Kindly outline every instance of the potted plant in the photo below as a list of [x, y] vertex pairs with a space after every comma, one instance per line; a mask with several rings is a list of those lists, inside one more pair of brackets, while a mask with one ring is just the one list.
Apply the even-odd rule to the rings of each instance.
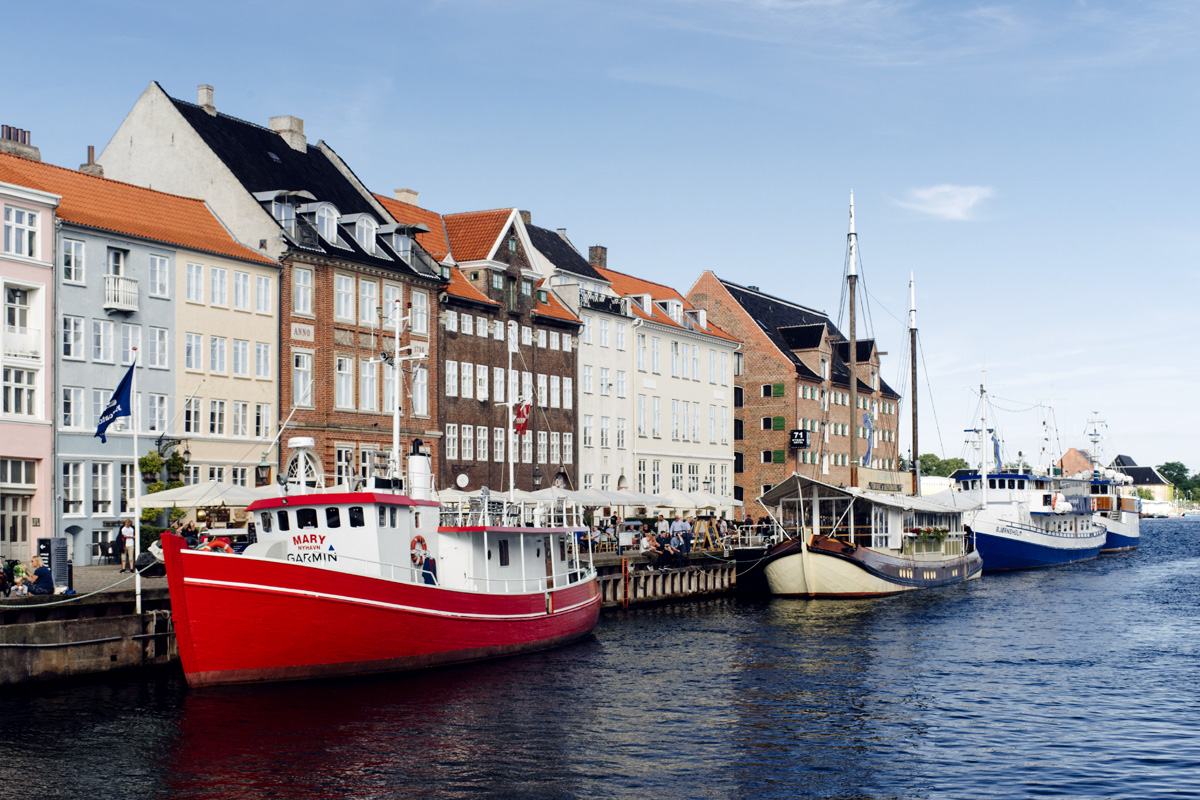
[[150, 450], [143, 456], [138, 459], [138, 466], [146, 483], [150, 483], [158, 480], [161, 471], [164, 463], [162, 457], [154, 450]]
[[177, 451], [173, 451], [167, 459], [165, 463], [169, 476], [172, 481], [179, 479], [186, 467], [186, 462], [181, 454]]

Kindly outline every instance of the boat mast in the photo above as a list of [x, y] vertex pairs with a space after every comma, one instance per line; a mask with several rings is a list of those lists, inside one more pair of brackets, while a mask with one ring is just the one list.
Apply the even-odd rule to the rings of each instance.
[[913, 483], [913, 496], [920, 495], [919, 451], [918, 438], [918, 400], [917, 337], [914, 276], [910, 270], [910, 300], [909, 319], [912, 396], [911, 402], [912, 426], [912, 462], [911, 467]]
[[[393, 397], [391, 398], [393, 415], [393, 423], [391, 453], [392, 471], [392, 491], [396, 492], [400, 491], [398, 480], [402, 475], [399, 445], [401, 382], [401, 366], [399, 357], [402, 317], [400, 301], [398, 297], [394, 302], [395, 335], [392, 361], [393, 381]], [[411, 493], [413, 487], [405, 485], [404, 490]]]
[[514, 424], [514, 406], [517, 401], [513, 390], [517, 384], [512, 377], [513, 354], [517, 347], [517, 337], [518, 333], [517, 322], [509, 320], [508, 325], [507, 337], [508, 351], [508, 369], [507, 376], [509, 392], [507, 407], [508, 413], [508, 433], [507, 438], [508, 446], [509, 486], [509, 501], [510, 505], [515, 502], [515, 462], [516, 448]]
[[849, 372], [851, 417], [852, 421], [850, 443], [850, 484], [853, 488], [858, 485], [858, 431], [856, 341], [856, 287], [857, 277], [853, 190], [851, 190], [850, 197], [849, 228], [848, 236], [849, 258], [847, 275], [849, 298]]
[[987, 440], [987, 410], [986, 389], [983, 381], [980, 385], [981, 411], [981, 426], [979, 436], [980, 470], [981, 484], [981, 506], [983, 510], [987, 508], [988, 469]]

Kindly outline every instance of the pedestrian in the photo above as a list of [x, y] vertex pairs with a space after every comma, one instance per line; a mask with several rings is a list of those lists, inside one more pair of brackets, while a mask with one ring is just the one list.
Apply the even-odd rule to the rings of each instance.
[[29, 594], [34, 595], [50, 595], [54, 593], [54, 587], [50, 569], [45, 566], [40, 556], [34, 556], [31, 562], [32, 572], [34, 580], [29, 586]]
[[123, 566], [121, 570], [122, 573], [126, 571], [133, 572], [133, 557], [135, 530], [131, 520], [127, 519], [124, 522], [119, 534], [123, 545], [122, 560]]

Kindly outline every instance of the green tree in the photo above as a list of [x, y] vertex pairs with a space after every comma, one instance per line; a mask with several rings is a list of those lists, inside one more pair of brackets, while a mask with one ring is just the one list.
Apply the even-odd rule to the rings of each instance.
[[1178, 488], [1183, 487], [1187, 487], [1189, 483], [1189, 470], [1183, 463], [1176, 461], [1172, 461], [1157, 466], [1157, 470], [1172, 484]]
[[946, 477], [952, 474], [955, 470], [969, 468], [967, 462], [960, 458], [956, 458], [944, 460], [930, 453], [920, 455], [921, 475]]

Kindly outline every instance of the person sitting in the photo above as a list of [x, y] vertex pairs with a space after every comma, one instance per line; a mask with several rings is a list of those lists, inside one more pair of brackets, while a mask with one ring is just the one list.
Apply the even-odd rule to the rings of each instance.
[[55, 591], [50, 569], [45, 566], [40, 556], [35, 556], [31, 562], [32, 573], [34, 579], [29, 588], [30, 595], [52, 595]]
[[655, 538], [646, 529], [640, 543], [640, 553], [647, 558], [647, 569], [652, 571], [659, 562], [663, 555], [663, 550]]

